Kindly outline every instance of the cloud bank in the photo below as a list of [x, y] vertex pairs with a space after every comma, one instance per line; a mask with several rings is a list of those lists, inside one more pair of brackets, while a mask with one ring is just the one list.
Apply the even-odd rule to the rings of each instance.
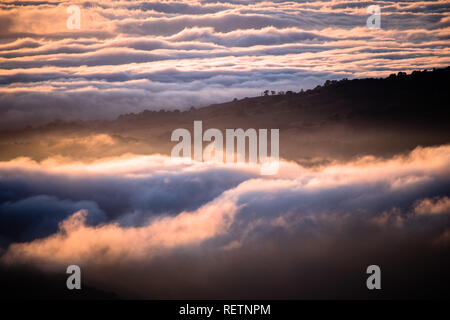
[[449, 66], [449, 3], [440, 1], [415, 2], [407, 1], [378, 1], [369, 3], [381, 6], [382, 26], [380, 30], [367, 29], [366, 24], [368, 3], [352, 1], [211, 1], [103, 1], [78, 3], [81, 9], [81, 30], [66, 29], [66, 7], [74, 1], [5, 1], [0, 4], [1, 43], [0, 48], [0, 101], [1, 125], [5, 127], [27, 124], [40, 124], [56, 118], [67, 119], [110, 119], [120, 114], [148, 109], [182, 109], [256, 95], [265, 89], [298, 91], [303, 88], [311, 88], [329, 79], [382, 76], [395, 72]]
[[[272, 298], [293, 297], [316, 297], [366, 294], [363, 280], [365, 267], [375, 262], [384, 266], [388, 280], [387, 294], [395, 294], [394, 288], [407, 289], [398, 282], [405, 281], [404, 268], [416, 276], [426, 277], [429, 287], [420, 286], [408, 293], [426, 294], [432, 288], [437, 295], [442, 288], [442, 272], [448, 264], [449, 202], [450, 146], [444, 145], [439, 147], [417, 148], [409, 154], [386, 159], [370, 157], [308, 169], [284, 160], [277, 176], [259, 176], [258, 166], [208, 163], [179, 164], [164, 156], [125, 156], [86, 163], [74, 162], [69, 159], [51, 159], [38, 163], [25, 158], [0, 163], [2, 206], [15, 207], [16, 213], [24, 216], [37, 214], [23, 203], [44, 201], [42, 217], [56, 222], [52, 231], [33, 220], [33, 231], [42, 229], [44, 233], [32, 235], [20, 224], [9, 226], [20, 231], [4, 240], [3, 265], [31, 265], [46, 272], [57, 272], [72, 264], [79, 264], [84, 271], [86, 284], [120, 293], [124, 297], [164, 298], [221, 297]], [[0, 210], [0, 220], [8, 219], [8, 210]], [[56, 202], [60, 209], [48, 214]], [[317, 284], [320, 278], [324, 281], [322, 291]]]

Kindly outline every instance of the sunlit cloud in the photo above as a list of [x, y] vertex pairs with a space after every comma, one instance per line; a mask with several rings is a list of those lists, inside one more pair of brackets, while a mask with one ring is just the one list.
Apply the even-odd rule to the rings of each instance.
[[[0, 163], [0, 173], [5, 184], [13, 185], [25, 177], [33, 177], [33, 191], [51, 194], [53, 198], [39, 200], [53, 203], [64, 195], [58, 186], [70, 176], [72, 190], [63, 197], [84, 198], [86, 203], [71, 204], [68, 208], [80, 208], [68, 214], [59, 215], [58, 226], [53, 226], [53, 231], [27, 242], [12, 242], [1, 259], [3, 264], [12, 265], [27, 263], [47, 271], [58, 270], [68, 264], [78, 264], [89, 270], [92, 283], [104, 282], [103, 272], [133, 271], [145, 279], [145, 270], [152, 270], [163, 261], [169, 266], [179, 260], [185, 251], [206, 257], [232, 254], [244, 260], [254, 246], [275, 245], [296, 246], [296, 255], [309, 255], [332, 239], [339, 243], [358, 234], [358, 242], [382, 234], [379, 239], [383, 248], [383, 239], [395, 237], [399, 230], [410, 237], [420, 237], [421, 245], [443, 247], [448, 241], [444, 214], [449, 214], [448, 185], [450, 161], [450, 145], [417, 149], [410, 153], [388, 159], [369, 157], [308, 169], [291, 162], [281, 161], [279, 173], [274, 176], [260, 176], [258, 168], [252, 165], [241, 165], [206, 163], [178, 163], [165, 156], [144, 156], [128, 155], [85, 162], [54, 158], [38, 162], [23, 158]], [[120, 276], [131, 282], [109, 281], [109, 286], [115, 289], [125, 285], [126, 290], [145, 295], [147, 291], [132, 281], [133, 276]], [[105, 198], [112, 190], [122, 203], [130, 203], [114, 216], [108, 211], [115, 202], [112, 198]], [[189, 202], [179, 199], [167, 206], [162, 198], [182, 197], [196, 185], [197, 205], [192, 206], [194, 192], [189, 192]], [[212, 175], [218, 192], [209, 192]], [[13, 209], [26, 215], [26, 205]], [[177, 194], [175, 184], [184, 192]], [[155, 189], [150, 187], [156, 181], [159, 187]], [[236, 179], [224, 180], [234, 174]], [[92, 137], [94, 141], [106, 137]], [[166, 186], [171, 192], [164, 193]], [[113, 184], [121, 187], [111, 189]], [[94, 213], [94, 217], [86, 221]]]
[[[68, 15], [65, 10], [72, 1], [28, 1], [24, 2], [4, 1], [0, 6], [1, 37], [5, 40], [0, 44], [0, 102], [3, 125], [11, 127], [23, 124], [40, 124], [55, 118], [66, 119], [110, 119], [127, 112], [137, 112], [147, 109], [182, 109], [256, 95], [265, 89], [297, 91], [314, 87], [328, 79], [333, 79], [388, 75], [393, 72], [442, 67], [450, 65], [448, 39], [449, 34], [448, 3], [440, 1], [414, 2], [377, 1], [372, 3], [381, 6], [382, 26], [380, 30], [368, 29], [366, 25], [368, 3], [351, 1], [280, 2], [240, 1], [104, 1], [80, 3], [82, 26], [78, 31], [65, 28]], [[142, 80], [138, 88], [134, 87], [134, 80]], [[39, 105], [39, 115], [33, 109]]]

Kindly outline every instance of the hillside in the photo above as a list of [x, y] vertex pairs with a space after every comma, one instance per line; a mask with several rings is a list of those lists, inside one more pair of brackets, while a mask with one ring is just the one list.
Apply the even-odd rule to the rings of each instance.
[[328, 81], [322, 86], [303, 92], [254, 97], [186, 111], [147, 111], [137, 114], [125, 114], [112, 121], [70, 122], [56, 121], [44, 126], [0, 133], [0, 159], [5, 160], [20, 156], [27, 156], [38, 160], [57, 155], [68, 156], [84, 159], [117, 155], [128, 152], [141, 154], [158, 153], [169, 154], [173, 144], [170, 140], [171, 132], [178, 127], [192, 130], [194, 120], [202, 120], [204, 129], [211, 128], [257, 128], [280, 128], [280, 156], [306, 165], [315, 165], [331, 160], [343, 160], [369, 154], [382, 157], [411, 150], [419, 145], [426, 146], [448, 143], [450, 139], [448, 127], [449, 111], [449, 89], [450, 67], [431, 71], [416, 71], [411, 74], [399, 73], [384, 79], [364, 79]]

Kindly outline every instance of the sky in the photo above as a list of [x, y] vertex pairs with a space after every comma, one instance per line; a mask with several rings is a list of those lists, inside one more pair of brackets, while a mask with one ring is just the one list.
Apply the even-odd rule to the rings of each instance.
[[[446, 1], [182, 1], [131, 1], [1, 1], [0, 7], [0, 123], [4, 128], [40, 124], [56, 119], [111, 119], [121, 114], [149, 109], [186, 109], [239, 98], [256, 96], [266, 89], [282, 91], [312, 88], [328, 79], [384, 76], [403, 71], [449, 66], [450, 3]], [[366, 24], [368, 5], [379, 5], [381, 12], [381, 29], [369, 29]], [[66, 11], [71, 4], [80, 7], [80, 29], [67, 29], [67, 19], [72, 15]]]

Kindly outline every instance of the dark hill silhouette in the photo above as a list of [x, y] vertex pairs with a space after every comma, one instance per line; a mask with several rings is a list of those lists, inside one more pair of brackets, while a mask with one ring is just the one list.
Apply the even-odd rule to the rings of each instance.
[[[449, 117], [449, 85], [450, 67], [428, 71], [415, 71], [409, 75], [401, 72], [383, 79], [375, 78], [334, 81], [328, 81], [322, 86], [301, 92], [247, 98], [186, 111], [146, 111], [136, 114], [125, 114], [112, 121], [71, 122], [55, 121], [43, 127], [1, 133], [0, 159], [8, 159], [21, 155], [40, 159], [56, 154], [69, 155], [73, 157], [86, 158], [117, 155], [125, 152], [169, 154], [174, 143], [169, 141], [172, 131], [177, 128], [186, 128], [193, 131], [193, 120], [202, 120], [204, 129], [211, 128], [280, 128], [280, 152], [282, 157], [310, 165], [333, 159], [343, 160], [362, 155], [390, 156], [397, 153], [409, 151], [417, 146], [439, 145], [450, 142]], [[114, 142], [88, 149], [76, 139], [99, 134], [108, 134]], [[61, 147], [43, 143], [47, 139], [57, 142], [58, 138], [74, 139], [76, 145]]]

